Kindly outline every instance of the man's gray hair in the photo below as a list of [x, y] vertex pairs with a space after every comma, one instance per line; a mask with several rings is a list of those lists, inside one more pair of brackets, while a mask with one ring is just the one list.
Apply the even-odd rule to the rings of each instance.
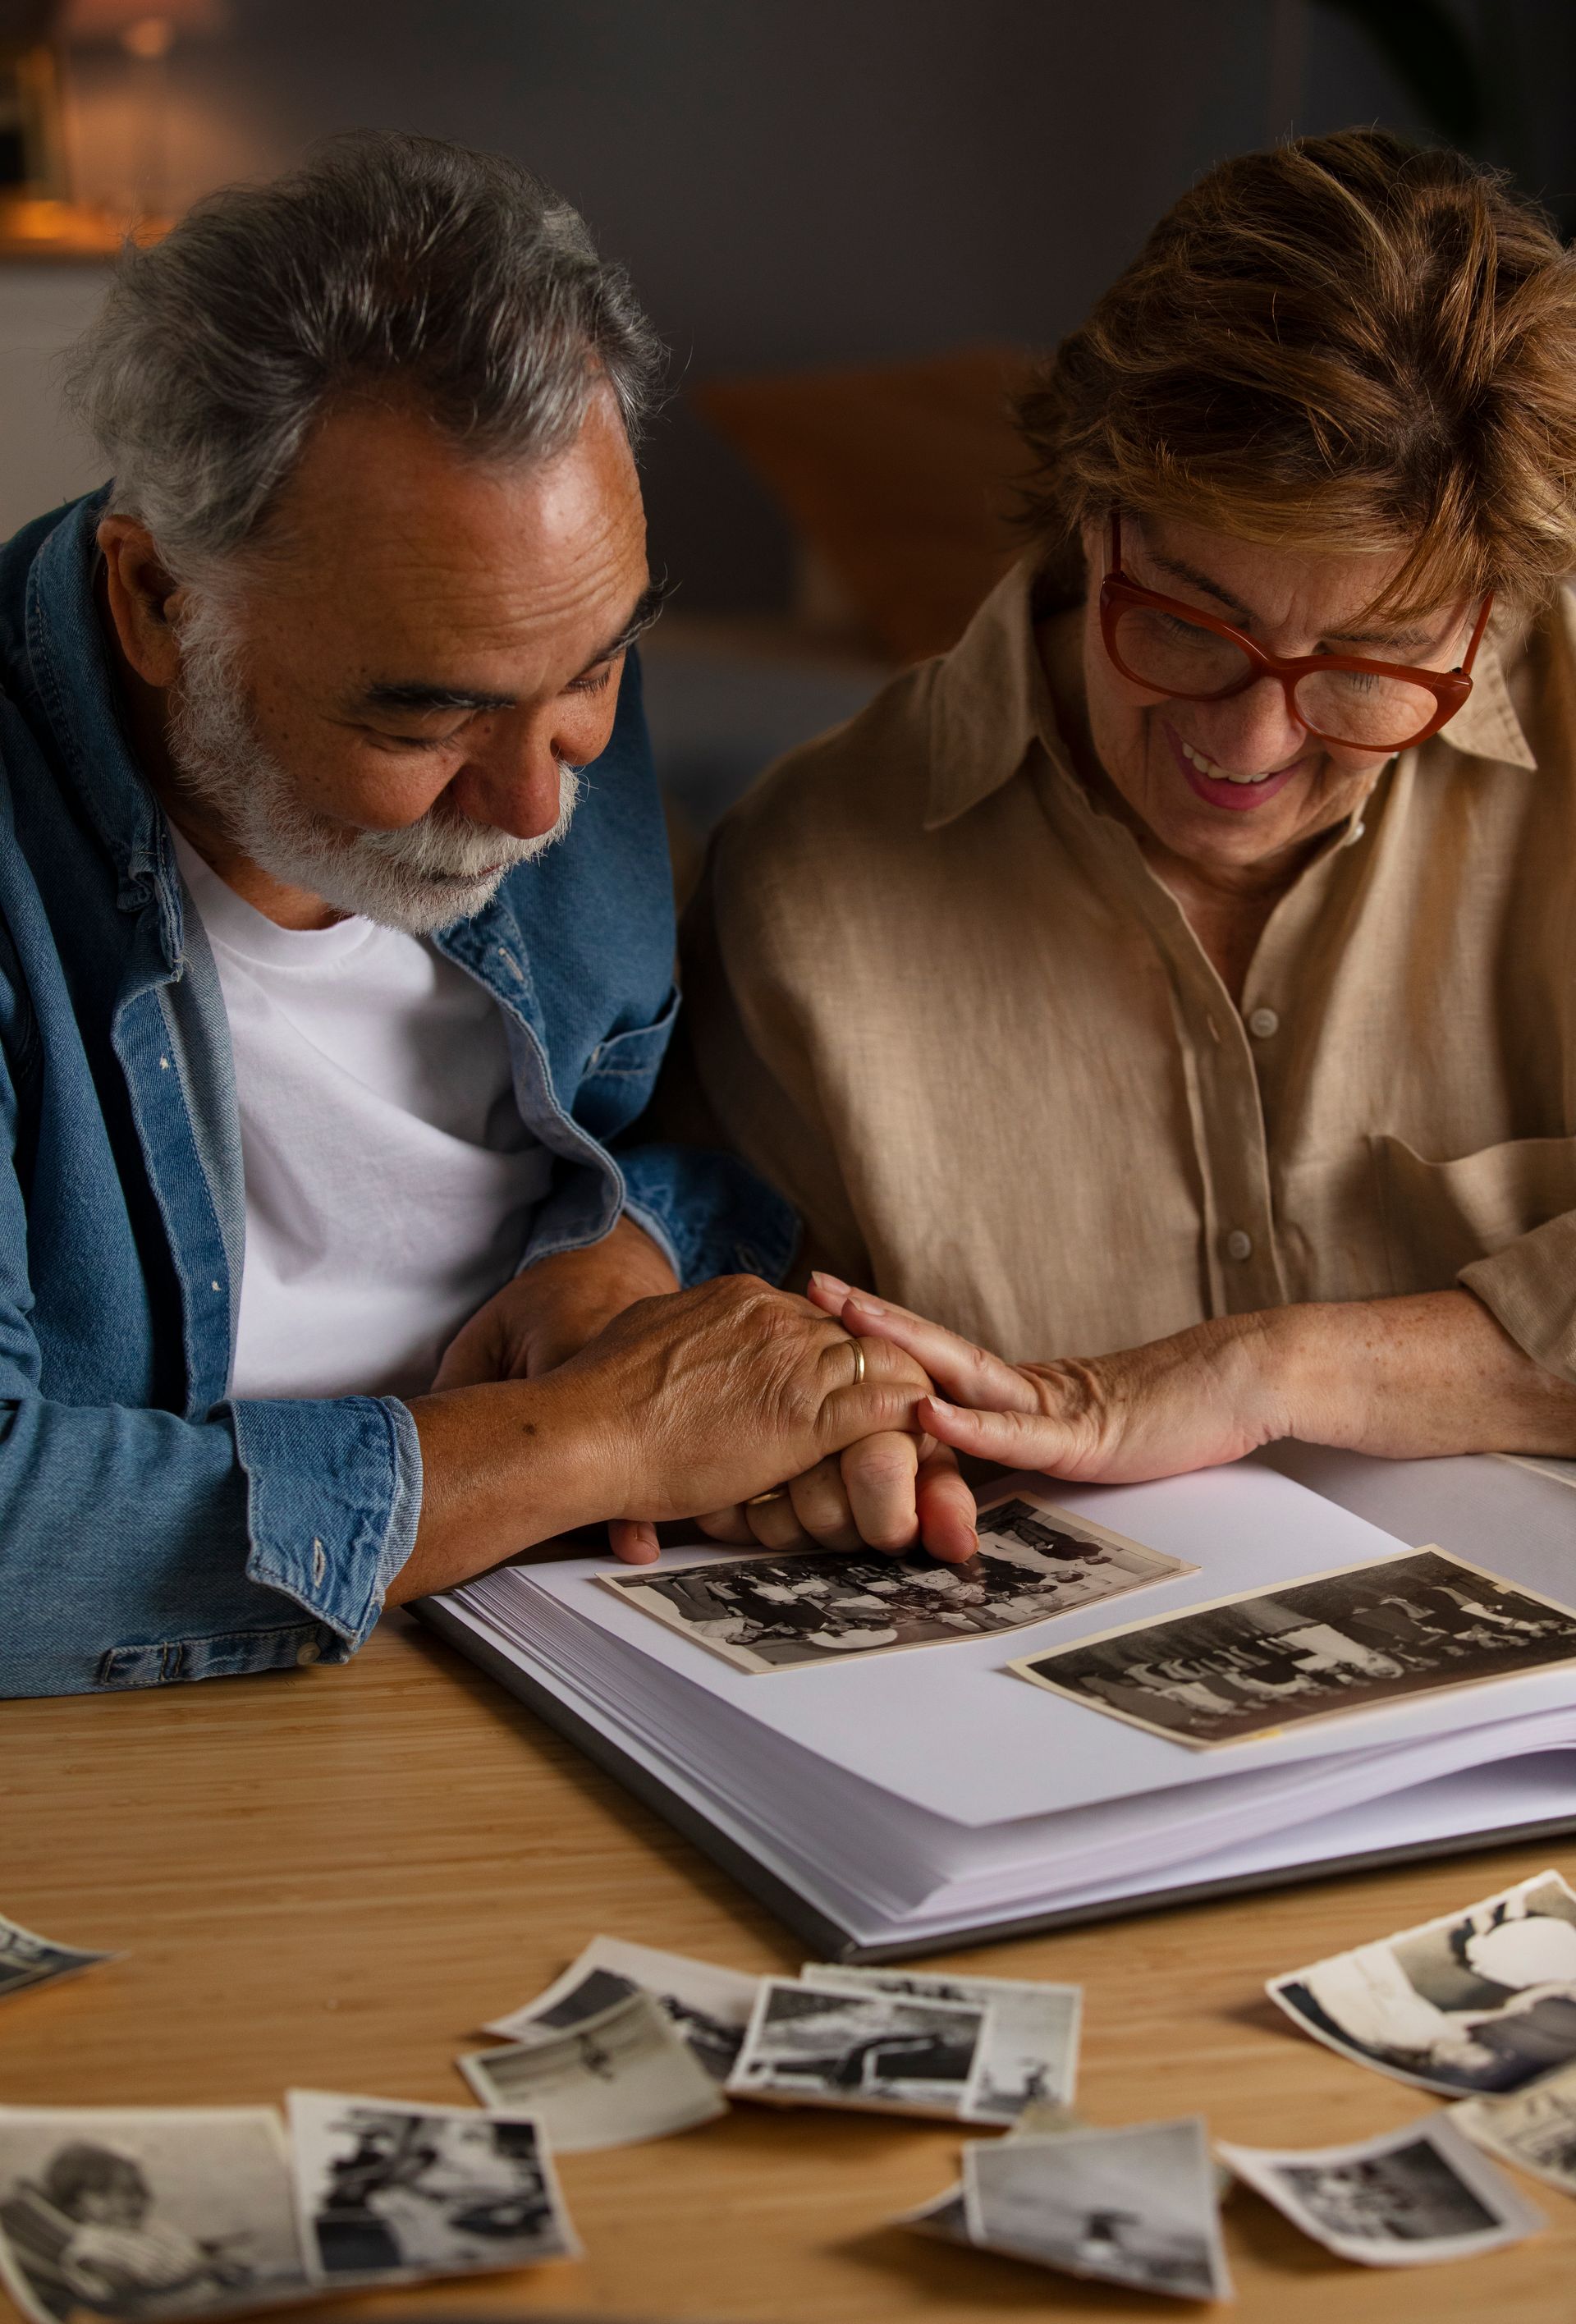
[[632, 441], [656, 390], [662, 351], [622, 271], [601, 261], [579, 214], [529, 172], [502, 159], [401, 132], [356, 132], [327, 141], [297, 171], [270, 184], [226, 188], [202, 199], [160, 244], [126, 253], [99, 314], [68, 358], [67, 392], [114, 470], [111, 507], [144, 523], [177, 578], [194, 580], [254, 535], [300, 455], [314, 418], [333, 397], [362, 388], [411, 393], [455, 443], [484, 458], [546, 458], [574, 438], [599, 382], [612, 387]]

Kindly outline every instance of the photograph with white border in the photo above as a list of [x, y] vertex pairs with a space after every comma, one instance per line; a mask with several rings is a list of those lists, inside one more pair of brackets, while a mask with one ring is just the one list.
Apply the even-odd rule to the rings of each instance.
[[627, 1941], [598, 1934], [548, 1988], [513, 2014], [487, 2022], [483, 2030], [525, 2047], [549, 2039], [601, 2014], [634, 1992], [642, 1990], [656, 2000], [714, 2081], [724, 2082], [735, 2061], [756, 1997], [759, 1978]]
[[1190, 2300], [1227, 2300], [1234, 2296], [1221, 2240], [1215, 2181], [1203, 2120], [1192, 2116], [1173, 2121], [967, 2144], [963, 2150], [963, 2184], [969, 2239], [976, 2246], [1068, 2274]]
[[1013, 2124], [1034, 2107], [1069, 2107], [1075, 2093], [1083, 1993], [1079, 1986], [830, 1964], [806, 1964], [800, 1979], [831, 1988], [869, 1989], [988, 2009], [989, 2025], [976, 2090], [963, 2117], [972, 2122]]
[[1100, 1634], [1009, 1665], [1014, 1674], [1084, 1706], [1194, 1749], [1219, 1748], [1323, 1720], [1409, 1703], [1424, 1696], [1489, 1684], [1576, 1660], [1576, 1611], [1432, 1545], [1289, 1582], [1273, 1584]]
[[1449, 2115], [1438, 2113], [1363, 2142], [1321, 2150], [1263, 2150], [1217, 2141], [1216, 2153], [1239, 2181], [1254, 2189], [1306, 2236], [1342, 2258], [1367, 2265], [1415, 2265], [1472, 2257], [1520, 2242], [1546, 2226], [1545, 2218], [1454, 2126]]
[[288, 2152], [279, 2115], [272, 2108], [61, 2108], [0, 2107], [0, 2275], [20, 2309], [37, 2324], [73, 2324], [76, 2318], [111, 2318], [122, 2324], [159, 2324], [162, 2319], [217, 2316], [306, 2296], [310, 2288], [292, 2201]]
[[669, 2135], [716, 2119], [728, 2110], [715, 2082], [658, 2002], [644, 1991], [632, 1991], [604, 2012], [544, 2041], [471, 2053], [457, 2060], [458, 2068], [484, 2106], [493, 2110], [530, 2114], [542, 2124], [555, 2153], [589, 2151]]
[[763, 1552], [698, 1564], [648, 1567], [595, 1578], [631, 1604], [742, 1670], [756, 1674], [1008, 1633], [1198, 1570], [1184, 1562], [1064, 1512], [1024, 1488], [980, 1515], [980, 1552], [964, 1564], [942, 1563], [919, 1552], [893, 1556], [870, 1551]]
[[781, 1978], [766, 1978], [735, 2070], [727, 2086], [731, 2095], [770, 2102], [923, 2115], [954, 2120], [964, 2116], [979, 2089], [989, 2032], [988, 2010]]
[[1460, 1910], [1269, 1980], [1267, 1993], [1301, 2029], [1345, 2057], [1414, 2086], [1448, 2097], [1498, 2095], [1517, 2089], [1576, 2060], [1576, 1892], [1552, 1868]]
[[1576, 2066], [1571, 2064], [1507, 2096], [1461, 2101], [1450, 2109], [1450, 2118], [1473, 2143], [1568, 2194], [1576, 2195]]
[[115, 1953], [84, 1950], [60, 1943], [0, 1915], [0, 1998], [76, 1974], [120, 1957]]
[[296, 2089], [287, 2094], [298, 2218], [309, 2271], [320, 2284], [417, 2278], [512, 2269], [578, 2255], [541, 2126], [528, 2116]]

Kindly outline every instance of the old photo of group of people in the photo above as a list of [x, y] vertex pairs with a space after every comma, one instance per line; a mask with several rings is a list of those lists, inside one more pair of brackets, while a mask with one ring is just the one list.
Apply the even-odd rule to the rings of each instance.
[[871, 1552], [757, 1554], [677, 1568], [598, 1577], [630, 1602], [747, 1672], [760, 1673], [1013, 1630], [1196, 1570], [1177, 1559], [1065, 1513], [1028, 1492], [1018, 1492], [979, 1514], [979, 1554], [964, 1566], [941, 1564], [920, 1554], [895, 1558]]
[[1576, 1655], [1576, 1612], [1432, 1547], [1288, 1585], [1280, 1585], [1098, 1636], [1011, 1665], [1024, 1679], [1196, 1748], [1230, 1743], [1333, 1712], [1366, 1709], [1564, 1662]]

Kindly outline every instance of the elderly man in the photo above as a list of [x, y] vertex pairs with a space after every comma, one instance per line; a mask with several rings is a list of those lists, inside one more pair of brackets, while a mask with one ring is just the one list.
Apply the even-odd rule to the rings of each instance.
[[873, 1445], [872, 1529], [891, 1517], [892, 1436], [910, 1419], [917, 1367], [765, 1286], [789, 1259], [793, 1219], [740, 1165], [700, 1153], [618, 1143], [644, 1103], [673, 1019], [671, 898], [631, 645], [654, 607], [630, 432], [650, 390], [656, 346], [623, 280], [599, 262], [576, 214], [511, 166], [414, 138], [340, 140], [292, 180], [213, 197], [156, 249], [130, 256], [76, 361], [74, 392], [115, 473], [110, 488], [16, 536], [0, 567], [0, 1101], [7, 1148], [0, 1191], [0, 1686], [14, 1693], [119, 1687], [345, 1658], [386, 1604], [447, 1585], [575, 1523], [613, 1519], [624, 1555], [652, 1554], [650, 1520], [713, 1510]]

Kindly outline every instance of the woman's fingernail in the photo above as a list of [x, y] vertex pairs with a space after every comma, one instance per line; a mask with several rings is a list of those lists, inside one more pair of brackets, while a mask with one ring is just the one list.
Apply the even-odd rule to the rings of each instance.
[[852, 1309], [856, 1314], [876, 1317], [883, 1316], [887, 1311], [882, 1304], [868, 1295], [861, 1293], [853, 1293], [849, 1295], [845, 1304], [846, 1308]]
[[847, 1295], [851, 1287], [840, 1278], [827, 1272], [817, 1270], [812, 1272], [810, 1279], [816, 1286], [835, 1295]]

